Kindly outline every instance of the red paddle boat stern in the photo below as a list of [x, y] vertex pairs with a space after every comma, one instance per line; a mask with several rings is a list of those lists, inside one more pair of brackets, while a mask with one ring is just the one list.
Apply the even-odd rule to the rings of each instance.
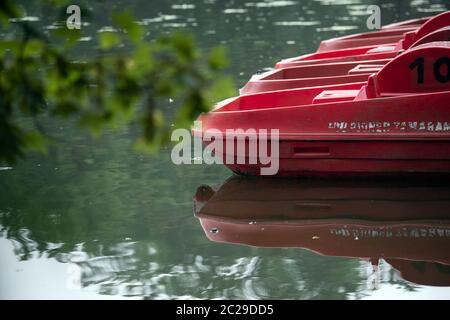
[[[205, 145], [209, 145], [213, 141], [207, 134], [212, 131], [221, 133], [222, 145], [233, 147], [214, 150], [215, 154], [221, 156], [226, 165], [235, 172], [250, 175], [260, 175], [265, 164], [253, 151], [270, 145], [271, 156], [278, 161], [276, 174], [281, 176], [312, 175], [371, 175], [450, 174], [450, 42], [440, 41], [416, 45], [392, 59], [371, 67], [362, 66], [363, 70], [373, 68], [374, 74], [361, 73], [368, 79], [343, 80], [328, 84], [308, 84], [300, 88], [243, 95], [223, 101], [212, 112], [200, 115], [201, 129], [193, 129], [193, 134], [202, 138]], [[331, 77], [338, 77], [339, 71], [348, 74], [348, 68], [355, 70], [353, 75], [359, 76], [358, 66], [351, 63], [342, 70], [342, 63], [338, 67], [310, 66], [305, 68], [325, 68]], [[235, 151], [245, 149], [245, 154], [239, 154]], [[250, 131], [258, 133], [256, 137], [249, 135]], [[257, 148], [251, 148], [256, 139]], [[269, 132], [275, 134], [259, 134]], [[233, 129], [233, 135], [228, 134]]]

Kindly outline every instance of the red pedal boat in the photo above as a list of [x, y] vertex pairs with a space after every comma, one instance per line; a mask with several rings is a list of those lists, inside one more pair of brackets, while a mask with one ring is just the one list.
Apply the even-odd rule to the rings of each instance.
[[434, 17], [428, 17], [409, 20], [384, 26], [381, 30], [333, 38], [331, 39], [322, 41], [317, 51], [318, 52], [325, 52], [349, 48], [371, 46], [394, 43], [404, 38], [406, 33], [412, 33], [416, 31], [425, 24], [429, 24], [424, 28], [434, 28], [438, 27], [439, 23], [445, 19], [439, 15]]
[[[200, 116], [202, 129], [193, 129], [193, 134], [202, 138], [205, 144], [210, 144], [211, 140], [205, 139], [205, 133], [213, 130], [222, 134], [224, 144], [230, 137], [226, 131], [230, 129], [242, 129], [243, 133], [236, 139], [250, 146], [251, 139], [245, 135], [250, 130], [279, 130], [279, 135], [271, 143], [279, 142], [279, 169], [276, 174], [283, 176], [302, 175], [367, 175], [450, 174], [450, 42], [441, 41], [421, 44], [409, 49], [381, 67], [380, 71], [370, 76], [367, 82], [346, 83], [246, 95], [229, 99], [221, 103], [211, 112]], [[250, 175], [259, 175], [264, 164], [248, 153], [233, 161], [224, 161], [233, 172]], [[227, 150], [218, 156], [225, 158], [234, 157], [234, 150]], [[256, 140], [261, 149], [260, 135]]]
[[248, 94], [261, 92], [274, 91], [286, 89], [310, 87], [351, 83], [358, 82], [367, 81], [370, 75], [380, 70], [382, 66], [392, 60], [390, 59], [382, 59], [378, 60], [355, 61], [309, 65], [289, 68], [276, 69], [265, 73], [261, 75], [254, 75], [241, 90], [240, 94]]
[[194, 198], [194, 213], [199, 220], [208, 238], [213, 241], [261, 247], [286, 247], [303, 248], [327, 256], [355, 257], [368, 260], [375, 264], [382, 258], [401, 272], [403, 278], [418, 284], [441, 286], [450, 286], [450, 252], [448, 248], [450, 244], [450, 187], [444, 183], [409, 181], [398, 182], [368, 181], [329, 181], [258, 178], [243, 178], [234, 176], [217, 189], [205, 185], [198, 188]]
[[[262, 74], [254, 75], [241, 90], [241, 94], [245, 94], [286, 89], [348, 83], [362, 81], [366, 81], [369, 75], [380, 70], [382, 66], [389, 62], [395, 57], [399, 55], [401, 51], [395, 51], [395, 55], [385, 56], [384, 53], [358, 55], [356, 59], [330, 59], [317, 60], [313, 63], [297, 64], [293, 67], [286, 67], [269, 71]], [[412, 45], [410, 49], [426, 43], [450, 40], [450, 26], [440, 29], [422, 38]], [[373, 58], [373, 60], [365, 60], [363, 59]], [[315, 63], [318, 61], [322, 63]]]
[[444, 28], [450, 26], [450, 10], [433, 17], [407, 21], [402, 24], [396, 24], [386, 27], [378, 31], [341, 37], [323, 41], [315, 53], [300, 56], [283, 60], [276, 64], [276, 68], [281, 68], [324, 63], [369, 60], [393, 58], [399, 53], [414, 46], [427, 42], [438, 41], [446, 41], [450, 40], [450, 32]]

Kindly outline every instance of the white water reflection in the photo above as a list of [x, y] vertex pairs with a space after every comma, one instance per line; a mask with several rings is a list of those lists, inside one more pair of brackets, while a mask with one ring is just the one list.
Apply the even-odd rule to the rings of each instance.
[[172, 5], [171, 8], [175, 10], [191, 10], [196, 8], [197, 7], [193, 4], [174, 4], [176, 5]]
[[23, 16], [25, 17], [9, 19], [10, 22], [35, 22], [40, 21], [40, 18], [35, 16]]
[[71, 276], [77, 277], [77, 273], [68, 273], [73, 270], [78, 266], [65, 263], [60, 263], [53, 259], [45, 256], [35, 257], [29, 259], [25, 261], [19, 261], [15, 255], [12, 243], [4, 238], [0, 238], [0, 273], [0, 300], [9, 299], [57, 299], [61, 300], [70, 299], [125, 299], [121, 296], [108, 296], [102, 295], [96, 290], [89, 290], [78, 285], [75, 277], [72, 287], [68, 286], [68, 282]]
[[[241, 256], [228, 264], [224, 260], [217, 257], [196, 255], [190, 262], [180, 264], [164, 265], [154, 260], [157, 250], [148, 243], [146, 251], [151, 255], [145, 256], [137, 255], [144, 243], [123, 243], [111, 247], [106, 251], [115, 253], [109, 256], [94, 256], [83, 251], [83, 245], [68, 254], [60, 254], [53, 258], [46, 254], [32, 254], [27, 260], [21, 261], [17, 260], [17, 250], [8, 239], [0, 239], [1, 268], [0, 279], [0, 299], [34, 299], [39, 298], [52, 299], [56, 298], [67, 299], [77, 298], [86, 299], [105, 298], [133, 297], [137, 298], [146, 297], [154, 299], [170, 299], [182, 297], [188, 299], [219, 298], [236, 299], [288, 298], [312, 299], [322, 297], [322, 291], [329, 278], [338, 283], [332, 287], [336, 296], [344, 296], [349, 299], [386, 299], [402, 297], [417, 299], [450, 298], [450, 287], [431, 287], [405, 282], [389, 264], [381, 260], [377, 271], [369, 262], [347, 258], [314, 258], [315, 254], [302, 250], [296, 250], [297, 257], [286, 257], [276, 260], [258, 256]], [[322, 275], [323, 279], [316, 284], [314, 268], [322, 269], [321, 263], [327, 263], [329, 275]], [[355, 261], [353, 275], [347, 274], [352, 280], [340, 279], [348, 263]], [[61, 244], [47, 244], [53, 250], [61, 248]], [[405, 284], [410, 288], [405, 290]]]
[[301, 26], [313, 26], [318, 25], [321, 23], [318, 21], [281, 21], [279, 22], [274, 22], [274, 25], [279, 26], [294, 26], [292, 27]]
[[441, 12], [446, 10], [445, 6], [441, 4], [434, 4], [427, 7], [421, 7], [417, 8], [417, 10], [418, 12], [431, 13], [431, 14]]
[[346, 5], [359, 4], [363, 1], [359, 0], [314, 0], [320, 3], [322, 5], [330, 5], [332, 6], [337, 5]]
[[446, 287], [428, 287], [426, 286], [418, 288], [414, 291], [405, 292], [400, 288], [398, 286], [387, 283], [383, 283], [385, 284], [381, 284], [379, 288], [361, 299], [364, 300], [393, 300], [401, 298], [403, 300], [450, 300], [450, 288]]
[[337, 26], [338, 25], [334, 26], [321, 28], [317, 28], [316, 31], [320, 32], [327, 31], [345, 31], [354, 30], [358, 29], [358, 26], [354, 26], [350, 25], [346, 26]]
[[242, 14], [247, 12], [247, 9], [243, 9], [239, 8], [236, 9], [230, 8], [223, 10], [223, 13], [226, 14]]
[[175, 15], [161, 14], [157, 17], [151, 18], [146, 18], [139, 21], [139, 24], [143, 25], [147, 25], [151, 23], [158, 23], [167, 21], [171, 21], [175, 20], [179, 18], [179, 16]]
[[295, 1], [281, 0], [275, 0], [275, 1], [255, 2], [249, 2], [245, 3], [245, 6], [249, 7], [264, 8], [285, 7], [288, 6], [293, 6], [298, 4], [299, 3]]

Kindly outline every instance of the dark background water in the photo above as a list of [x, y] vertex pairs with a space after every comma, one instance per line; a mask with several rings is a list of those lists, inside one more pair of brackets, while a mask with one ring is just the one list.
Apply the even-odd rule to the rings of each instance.
[[[374, 274], [371, 265], [363, 259], [323, 256], [304, 249], [269, 249], [210, 242], [192, 211], [192, 198], [200, 184], [219, 185], [232, 174], [224, 167], [200, 165], [176, 166], [172, 164], [168, 147], [156, 156], [139, 155], [132, 151], [132, 143], [136, 135], [132, 128], [106, 132], [100, 139], [93, 139], [70, 124], [60, 121], [51, 121], [45, 126], [56, 142], [48, 157], [32, 155], [13, 168], [2, 167], [0, 171], [0, 298], [117, 298], [121, 297], [152, 298], [275, 298], [288, 299], [423, 298], [450, 298], [450, 289], [418, 285], [405, 280], [387, 263], [382, 261], [379, 272]], [[130, 7], [135, 11], [137, 18], [147, 29], [149, 38], [163, 32], [186, 30], [194, 32], [201, 48], [207, 49], [220, 44], [228, 45], [231, 61], [230, 73], [241, 87], [256, 70], [272, 66], [281, 59], [313, 51], [321, 40], [340, 35], [366, 31], [367, 4], [379, 4], [382, 9], [382, 24], [435, 14], [448, 8], [448, 2], [420, 0], [406, 1], [345, 0], [331, 1], [231, 1], [206, 0], [198, 1], [122, 1], [116, 0], [90, 4], [90, 24], [83, 27], [84, 36], [79, 54], [86, 57], [95, 53], [91, 38], [96, 31], [111, 25], [107, 17], [111, 9]], [[35, 23], [49, 29], [55, 23], [39, 1], [22, 1], [28, 16], [40, 18]]]

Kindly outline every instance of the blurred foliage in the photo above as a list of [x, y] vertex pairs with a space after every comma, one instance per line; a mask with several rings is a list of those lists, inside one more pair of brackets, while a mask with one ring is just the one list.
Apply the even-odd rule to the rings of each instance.
[[[82, 31], [76, 29], [70, 30], [65, 26], [65, 21], [48, 36], [29, 22], [19, 7], [9, 0], [0, 2], [0, 22], [5, 33], [14, 28], [13, 37], [2, 37], [0, 42], [0, 163], [13, 164], [29, 150], [46, 152], [49, 140], [36, 118], [42, 114], [77, 119], [79, 125], [97, 135], [106, 127], [116, 128], [125, 124], [138, 123], [142, 129], [135, 145], [138, 150], [158, 150], [161, 145], [169, 141], [171, 127], [187, 127], [198, 114], [209, 110], [213, 102], [235, 93], [231, 79], [223, 75], [223, 70], [227, 65], [225, 47], [216, 47], [206, 54], [197, 49], [192, 35], [185, 33], [174, 33], [156, 38], [151, 41], [146, 40], [144, 27], [135, 22], [131, 12], [124, 10], [113, 13], [112, 20], [114, 28], [97, 33], [96, 46], [99, 53], [88, 59], [78, 60], [71, 58], [70, 52], [76, 51]], [[166, 119], [161, 106], [170, 102], [179, 108], [172, 119]], [[47, 0], [49, 5], [65, 8], [65, 1]], [[61, 19], [67, 19], [70, 15], [62, 15]]]

